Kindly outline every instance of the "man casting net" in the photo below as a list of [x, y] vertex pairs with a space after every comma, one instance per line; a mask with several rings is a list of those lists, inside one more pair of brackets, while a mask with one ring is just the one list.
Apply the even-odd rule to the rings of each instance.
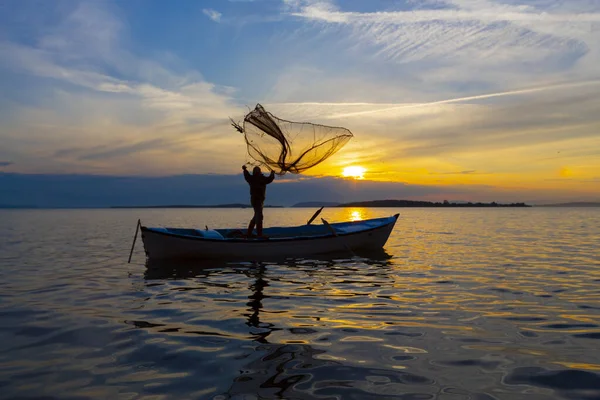
[[267, 111], [258, 103], [255, 108], [245, 116], [241, 125], [232, 121], [232, 125], [240, 132], [244, 134], [249, 156], [259, 164], [263, 165], [280, 175], [290, 172], [296, 174], [301, 173], [324, 161], [344, 146], [353, 136], [349, 130], [341, 127], [333, 127], [309, 123], [293, 122], [280, 119]]

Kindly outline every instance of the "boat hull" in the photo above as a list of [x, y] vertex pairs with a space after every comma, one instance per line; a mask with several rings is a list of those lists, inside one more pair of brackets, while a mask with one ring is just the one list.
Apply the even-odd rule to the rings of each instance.
[[[289, 238], [273, 238], [265, 240], [231, 239], [222, 240], [174, 234], [150, 228], [142, 227], [142, 238], [147, 257], [154, 260], [169, 259], [235, 259], [256, 260], [272, 258], [297, 258], [311, 255], [381, 249], [387, 241], [393, 229], [398, 216], [382, 219], [380, 225], [367, 229], [326, 235]], [[331, 224], [334, 230], [336, 224]]]

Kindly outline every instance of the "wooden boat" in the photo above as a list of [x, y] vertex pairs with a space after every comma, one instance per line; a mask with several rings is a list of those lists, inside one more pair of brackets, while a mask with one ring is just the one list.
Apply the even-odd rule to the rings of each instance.
[[399, 215], [389, 217], [352, 222], [330, 223], [322, 219], [323, 225], [305, 225], [293, 227], [277, 227], [265, 228], [263, 232], [267, 239], [249, 239], [241, 237], [244, 233], [238, 229], [222, 229], [208, 230], [173, 228], [155, 228], [141, 226], [143, 244], [148, 259], [243, 259], [251, 261], [268, 258], [301, 257], [310, 255], [380, 249], [384, 246], [392, 231]]

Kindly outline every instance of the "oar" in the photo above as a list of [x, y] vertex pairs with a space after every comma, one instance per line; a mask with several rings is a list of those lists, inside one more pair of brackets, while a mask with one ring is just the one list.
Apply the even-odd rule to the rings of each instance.
[[141, 221], [142, 220], [138, 219], [136, 230], [130, 253], [129, 260], [128, 258], [128, 263], [130, 263], [135, 245], [138, 234], [139, 228], [141, 225]]
[[[328, 228], [334, 237], [336, 237], [339, 235], [338, 234], [334, 227], [332, 227], [328, 221], [322, 218], [321, 219], [322, 223]], [[345, 248], [345, 249], [349, 251], [353, 257], [357, 257], [353, 250], [345, 243], [343, 241], [342, 244]]]
[[314, 220], [321, 212], [323, 210], [324, 206], [322, 207], [314, 213], [314, 215], [308, 220], [307, 225], [310, 225]]
[[338, 236], [337, 231], [330, 225], [328, 221], [322, 218], [321, 219], [322, 223], [329, 229], [333, 236]]

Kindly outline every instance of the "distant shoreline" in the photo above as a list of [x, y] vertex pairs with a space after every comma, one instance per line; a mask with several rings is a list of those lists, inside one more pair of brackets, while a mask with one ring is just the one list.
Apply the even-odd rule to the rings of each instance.
[[356, 202], [340, 204], [336, 207], [354, 207], [377, 208], [411, 208], [409, 207], [436, 208], [479, 208], [514, 207], [533, 207], [524, 203], [518, 203], [502, 204], [494, 202], [490, 203], [483, 203], [479, 202], [475, 203], [469, 202], [466, 203], [436, 202], [402, 200], [377, 200], [375, 201]]
[[[251, 205], [243, 204], [223, 204], [221, 205], [165, 205], [143, 206], [113, 206], [107, 207], [113, 209], [130, 209], [135, 208], [139, 209], [154, 208], [174, 208], [178, 209], [201, 208], [209, 208], [216, 209], [214, 208], [229, 209], [240, 208], [244, 209], [253, 207]], [[265, 205], [264, 208], [285, 208], [284, 206], [270, 205]]]
[[[530, 205], [523, 203], [513, 203], [503, 204], [499, 203], [463, 202], [456, 203], [448, 202], [436, 202], [405, 200], [376, 200], [374, 201], [344, 203], [322, 202], [317, 201], [298, 203], [290, 206], [270, 205], [265, 205], [266, 209], [283, 208], [348, 208], [352, 207], [371, 208], [553, 208], [600, 208], [600, 202], [580, 202], [538, 205]], [[61, 207], [59, 206], [49, 207], [29, 205], [4, 205], [0, 204], [0, 209], [11, 210], [75, 209], [251, 209], [252, 205], [240, 203], [234, 203], [230, 204], [203, 205], [183, 204], [161, 205], [141, 205], [121, 206], [122, 205], [104, 206]]]
[[[397, 208], [420, 207], [427, 208], [434, 207], [445, 208], [488, 207], [492, 208], [497, 207], [533, 207], [524, 203], [520, 203], [502, 204], [493, 202], [491, 203], [473, 203], [469, 202], [463, 203], [445, 203], [421, 201], [401, 200], [377, 200], [372, 201], [345, 203], [333, 203], [321, 202], [300, 203], [289, 207], [273, 205], [266, 205], [265, 208], [314, 208], [318, 207], [337, 208], [359, 207], [368, 208]], [[239, 204], [224, 204], [220, 205], [174, 205], [142, 206], [111, 206], [110, 208], [183, 208], [226, 208], [251, 208], [251, 205]]]
[[539, 205], [535, 207], [590, 207], [600, 207], [600, 203], [594, 202], [574, 202], [570, 203], [561, 203], [557, 204]]

